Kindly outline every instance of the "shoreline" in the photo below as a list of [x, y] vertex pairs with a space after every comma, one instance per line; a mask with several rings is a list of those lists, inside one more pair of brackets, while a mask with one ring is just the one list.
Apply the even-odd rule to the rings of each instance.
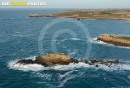
[[52, 14], [54, 13], [50, 14], [30, 14], [27, 16], [31, 18], [36, 17], [41, 17], [45, 18], [43, 17], [59, 18], [73, 18], [79, 20], [89, 19], [92, 20], [90, 19], [101, 20], [123, 20], [130, 21], [130, 10], [66, 10], [68, 11], [64, 11], [59, 13]]

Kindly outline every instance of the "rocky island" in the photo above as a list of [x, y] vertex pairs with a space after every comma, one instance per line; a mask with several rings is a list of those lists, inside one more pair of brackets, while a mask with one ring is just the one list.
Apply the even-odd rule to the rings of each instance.
[[128, 9], [124, 10], [126, 9], [119, 10], [121, 9], [113, 9], [115, 10], [107, 9], [83, 9], [81, 10], [68, 10], [60, 13], [44, 14], [45, 15], [39, 14], [30, 14], [29, 17], [50, 17], [65, 18], [74, 18], [78, 20], [85, 19], [97, 19], [112, 20], [130, 20], [130, 10]]
[[51, 67], [57, 65], [67, 65], [71, 63], [77, 63], [81, 62], [86, 64], [93, 65], [96, 67], [99, 67], [100, 63], [101, 64], [105, 65], [109, 67], [112, 65], [120, 64], [119, 63], [119, 61], [117, 60], [113, 61], [107, 60], [77, 60], [66, 55], [62, 53], [63, 54], [48, 54], [44, 56], [37, 56], [35, 59], [35, 60], [30, 59], [26, 60], [25, 59], [21, 60], [20, 60], [15, 64], [19, 63], [20, 64], [26, 65], [27, 64], [38, 64], [42, 65], [46, 67]]
[[117, 46], [130, 47], [130, 37], [123, 36], [119, 36], [112, 34], [104, 34], [100, 36], [97, 38], [97, 41], [102, 41], [106, 43], [116, 45]]

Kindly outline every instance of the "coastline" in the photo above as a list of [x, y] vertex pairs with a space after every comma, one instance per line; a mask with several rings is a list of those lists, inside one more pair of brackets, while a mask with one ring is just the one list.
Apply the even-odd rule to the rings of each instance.
[[36, 17], [45, 17], [60, 18], [73, 18], [79, 20], [89, 19], [92, 20], [90, 19], [101, 20], [123, 20], [130, 21], [130, 10], [68, 10], [70, 11], [66, 11], [59, 13], [52, 14], [54, 13], [50, 14], [30, 14], [27, 16], [31, 18]]

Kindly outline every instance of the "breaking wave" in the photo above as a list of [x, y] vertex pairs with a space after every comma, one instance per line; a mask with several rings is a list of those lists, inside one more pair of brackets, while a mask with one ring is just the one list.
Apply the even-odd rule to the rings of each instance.
[[130, 22], [130, 21], [126, 21], [126, 22]]
[[[17, 60], [13, 60], [9, 62], [8, 63], [8, 68], [11, 69], [16, 70], [20, 70], [25, 72], [32, 71], [31, 73], [31, 77], [35, 78], [39, 78], [41, 80], [36, 82], [38, 83], [36, 84], [41, 85], [45, 85], [49, 87], [47, 88], [52, 88], [52, 87], [54, 88], [61, 87], [65, 86], [66, 83], [71, 80], [73, 82], [75, 82], [74, 79], [88, 77], [100, 77], [100, 74], [95, 74], [95, 71], [99, 71], [101, 70], [110, 72], [115, 71], [121, 73], [119, 72], [130, 71], [130, 64], [127, 62], [130, 62], [130, 61], [124, 62], [123, 64], [113, 65], [110, 67], [103, 65], [99, 65], [99, 67], [95, 67], [94, 65], [84, 64], [86, 63], [81, 63], [81, 62], [76, 64], [72, 63], [68, 65], [58, 65], [51, 67], [45, 67], [41, 65], [37, 64], [31, 64], [25, 65], [17, 63], [16, 63], [19, 59]], [[27, 58], [24, 59], [30, 59], [30, 58], [34, 60], [36, 58], [34, 57], [31, 57]], [[91, 73], [91, 74], [87, 71], [91, 71], [93, 72], [94, 70], [94, 73]], [[130, 80], [130, 76], [126, 76], [129, 78]]]
[[92, 38], [88, 40], [92, 43], [99, 44], [108, 44], [102, 41], [97, 41], [97, 38]]
[[82, 39], [76, 38], [70, 38], [70, 40], [80, 40]]

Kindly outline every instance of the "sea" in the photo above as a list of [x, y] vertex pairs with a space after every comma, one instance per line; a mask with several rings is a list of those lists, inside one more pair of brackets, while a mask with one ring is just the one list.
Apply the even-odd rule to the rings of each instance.
[[[42, 18], [38, 17], [34, 18], [29, 18], [28, 15], [31, 14], [45, 14], [60, 13], [69, 9], [45, 9], [47, 8], [39, 9], [13, 9], [0, 9], [0, 88], [130, 88], [130, 47], [120, 47], [112, 45], [107, 44], [100, 41], [95, 41], [99, 36], [103, 34], [114, 34], [122, 36], [130, 36], [130, 21], [120, 20], [100, 20], [90, 19], [78, 20], [71, 18], [45, 18], [47, 17]], [[36, 64], [31, 64], [27, 65], [17, 64], [16, 62], [21, 59], [32, 59], [34, 60], [36, 56], [46, 55], [48, 53], [55, 53], [53, 54], [63, 53], [69, 56], [78, 60], [95, 60], [93, 59], [100, 60], [119, 60], [120, 63], [117, 65], [113, 65], [110, 67], [103, 65], [99, 65], [99, 67], [95, 67], [95, 66], [82, 63], [76, 64], [72, 63], [68, 65], [58, 65], [51, 67], [46, 67]]]

